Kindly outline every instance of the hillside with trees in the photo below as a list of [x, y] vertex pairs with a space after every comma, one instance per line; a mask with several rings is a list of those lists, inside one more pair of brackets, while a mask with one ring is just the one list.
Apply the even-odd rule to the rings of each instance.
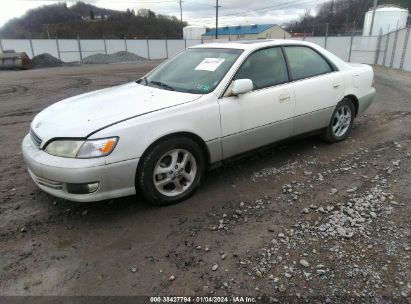
[[[325, 34], [327, 22], [329, 25], [329, 33], [333, 35], [349, 35], [352, 33], [355, 21], [355, 30], [360, 32], [363, 26], [365, 13], [373, 6], [373, 0], [333, 0], [324, 3], [318, 7], [317, 12], [313, 17], [308, 10], [298, 21], [289, 23], [287, 26], [287, 30], [294, 33], [303, 33], [312, 34], [316, 36], [321, 36]], [[378, 0], [379, 5], [393, 4], [407, 9], [411, 12], [411, 0]]]
[[68, 6], [64, 3], [53, 4], [30, 10], [23, 17], [13, 19], [6, 23], [0, 30], [0, 38], [55, 38], [56, 36], [60, 38], [74, 38], [78, 35], [82, 38], [138, 38], [180, 38], [182, 35], [182, 27], [179, 19], [173, 16], [168, 16], [156, 14], [152, 10], [143, 9], [136, 12], [129, 9], [125, 12], [101, 8], [85, 3], [79, 2], [72, 6]]

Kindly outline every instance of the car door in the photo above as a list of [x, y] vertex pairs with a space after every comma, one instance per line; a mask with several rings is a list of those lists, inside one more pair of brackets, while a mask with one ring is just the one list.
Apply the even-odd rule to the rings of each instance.
[[291, 118], [294, 112], [295, 100], [293, 89], [293, 85], [289, 83], [288, 73], [283, 52], [281, 47], [271, 47], [258, 50], [249, 55], [235, 75], [233, 79], [251, 79], [255, 88], [250, 92], [236, 96], [229, 96], [230, 86], [224, 96], [219, 100], [221, 120], [223, 157], [225, 158], [289, 137], [292, 133], [292, 122]]
[[284, 49], [295, 91], [296, 104], [294, 114], [294, 128], [293, 135], [296, 135], [314, 130], [323, 128], [327, 126], [336, 104], [343, 98], [344, 88], [343, 78], [334, 66], [319, 53], [310, 46], [285, 46]]

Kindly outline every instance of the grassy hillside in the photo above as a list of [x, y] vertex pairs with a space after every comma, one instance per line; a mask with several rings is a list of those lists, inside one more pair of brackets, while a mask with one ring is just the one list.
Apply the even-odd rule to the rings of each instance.
[[55, 38], [56, 34], [60, 38], [74, 38], [78, 35], [83, 38], [100, 38], [104, 37], [111, 38], [181, 38], [181, 26], [180, 22], [176, 17], [172, 16], [157, 15], [153, 12], [149, 10], [141, 10], [137, 13], [131, 10], [124, 12], [101, 8], [88, 4], [80, 2], [72, 6], [68, 6], [64, 3], [49, 5], [34, 9], [29, 11], [22, 17], [13, 19], [0, 28], [0, 38], [27, 38], [31, 36], [33, 38]]

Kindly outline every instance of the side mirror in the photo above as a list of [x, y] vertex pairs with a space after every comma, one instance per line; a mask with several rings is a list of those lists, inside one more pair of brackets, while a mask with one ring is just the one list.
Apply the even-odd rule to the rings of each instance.
[[253, 90], [253, 82], [249, 79], [238, 79], [233, 81], [231, 91], [231, 95], [237, 96], [238, 95], [247, 93]]

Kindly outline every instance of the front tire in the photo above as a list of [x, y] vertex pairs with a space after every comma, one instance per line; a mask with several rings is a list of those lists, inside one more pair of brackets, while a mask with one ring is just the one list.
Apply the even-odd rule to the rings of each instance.
[[176, 137], [167, 139], [153, 146], [142, 158], [136, 178], [136, 185], [147, 200], [156, 205], [163, 206], [173, 204], [188, 198], [193, 193], [200, 183], [205, 171], [206, 162], [204, 154], [200, 146], [194, 141], [189, 138], [183, 137]]
[[323, 139], [330, 143], [335, 143], [343, 140], [347, 138], [351, 131], [354, 123], [355, 112], [355, 108], [353, 102], [347, 98], [343, 98], [337, 105], [333, 113], [330, 121], [328, 126], [323, 135]]

